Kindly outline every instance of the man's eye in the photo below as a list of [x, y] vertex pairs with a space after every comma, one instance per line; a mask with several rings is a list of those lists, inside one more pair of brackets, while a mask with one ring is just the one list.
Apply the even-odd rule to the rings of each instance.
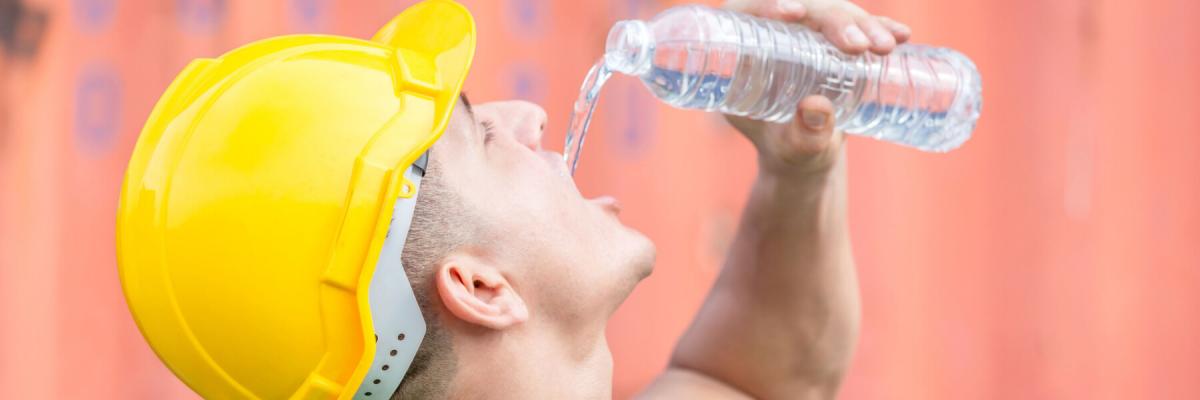
[[485, 134], [484, 137], [484, 143], [485, 145], [489, 143], [494, 139], [495, 135], [495, 125], [492, 121], [488, 120], [484, 120], [480, 123], [484, 129]]

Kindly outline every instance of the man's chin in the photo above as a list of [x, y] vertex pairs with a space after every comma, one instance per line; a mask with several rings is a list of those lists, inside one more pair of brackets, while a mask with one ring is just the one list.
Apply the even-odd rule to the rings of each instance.
[[636, 237], [631, 251], [630, 266], [634, 273], [637, 282], [639, 282], [652, 274], [655, 263], [657, 251], [656, 247], [652, 241], [647, 237], [639, 232], [631, 230]]
[[605, 301], [609, 307], [607, 315], [611, 317], [632, 293], [638, 284], [652, 273], [655, 262], [656, 248], [648, 238], [634, 230], [627, 228], [622, 234], [612, 242], [613, 246], [608, 254], [615, 257], [609, 277], [612, 281], [606, 282], [614, 286], [603, 285], [599, 286], [604, 292]]

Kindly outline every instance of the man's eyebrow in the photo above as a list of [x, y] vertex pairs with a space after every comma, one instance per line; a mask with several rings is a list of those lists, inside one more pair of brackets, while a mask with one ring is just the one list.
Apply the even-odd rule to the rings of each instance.
[[474, 118], [474, 113], [470, 101], [469, 101], [465, 92], [460, 92], [460, 99], [464, 106], [468, 112], [472, 117], [473, 120]]
[[482, 141], [486, 142], [487, 133], [480, 130], [479, 127], [479, 121], [477, 117], [474, 113], [473, 109], [467, 96], [465, 92], [460, 92], [460, 99], [468, 113], [470, 118], [473, 122], [473, 130]]

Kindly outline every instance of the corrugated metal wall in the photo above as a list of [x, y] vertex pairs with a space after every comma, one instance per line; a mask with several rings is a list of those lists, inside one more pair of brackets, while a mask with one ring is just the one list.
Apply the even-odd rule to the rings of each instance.
[[[852, 229], [863, 288], [865, 319], [858, 355], [842, 396], [851, 399], [1129, 399], [1200, 399], [1200, 111], [1200, 3], [1188, 0], [1121, 1], [1111, 0], [865, 0], [865, 7], [912, 24], [916, 41], [954, 47], [974, 58], [984, 78], [985, 106], [975, 139], [946, 155], [925, 154], [864, 139], [852, 139], [849, 157]], [[412, 1], [251, 0], [0, 0], [45, 17], [44, 29], [27, 28], [15, 37], [40, 37], [32, 47], [0, 54], [0, 398], [86, 398], [149, 399], [193, 397], [154, 359], [129, 318], [118, 287], [113, 252], [113, 222], [121, 173], [142, 122], [165, 85], [189, 59], [218, 54], [253, 39], [290, 32], [327, 32], [364, 37]], [[752, 149], [717, 117], [663, 108], [633, 81], [619, 78], [604, 92], [579, 179], [586, 194], [612, 193], [623, 199], [625, 220], [647, 232], [660, 246], [660, 266], [611, 321], [617, 397], [628, 397], [659, 372], [675, 338], [685, 327], [714, 276], [754, 169]], [[471, 0], [480, 28], [478, 61], [466, 88], [479, 100], [519, 97], [544, 104], [551, 115], [549, 143], [560, 145], [569, 105], [588, 66], [598, 57], [607, 28], [618, 18], [650, 16], [671, 2], [631, 1]]]

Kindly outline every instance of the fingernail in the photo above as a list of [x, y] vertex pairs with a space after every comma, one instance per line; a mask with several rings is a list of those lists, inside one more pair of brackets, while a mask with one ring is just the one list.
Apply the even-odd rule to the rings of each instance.
[[813, 130], [818, 130], [823, 129], [827, 121], [827, 117], [825, 113], [819, 111], [809, 110], [802, 110], [802, 118], [805, 125]]
[[850, 44], [855, 45], [864, 46], [869, 44], [867, 37], [863, 31], [859, 27], [855, 25], [851, 25], [846, 28], [844, 33], [846, 41]]
[[782, 1], [777, 5], [780, 11], [785, 14], [794, 14], [801, 13], [805, 11], [803, 4], [790, 1]]
[[873, 35], [873, 41], [878, 45], [885, 45], [889, 44], [894, 45], [895, 43], [894, 38], [890, 34], [886, 34], [881, 32], [878, 32]]

